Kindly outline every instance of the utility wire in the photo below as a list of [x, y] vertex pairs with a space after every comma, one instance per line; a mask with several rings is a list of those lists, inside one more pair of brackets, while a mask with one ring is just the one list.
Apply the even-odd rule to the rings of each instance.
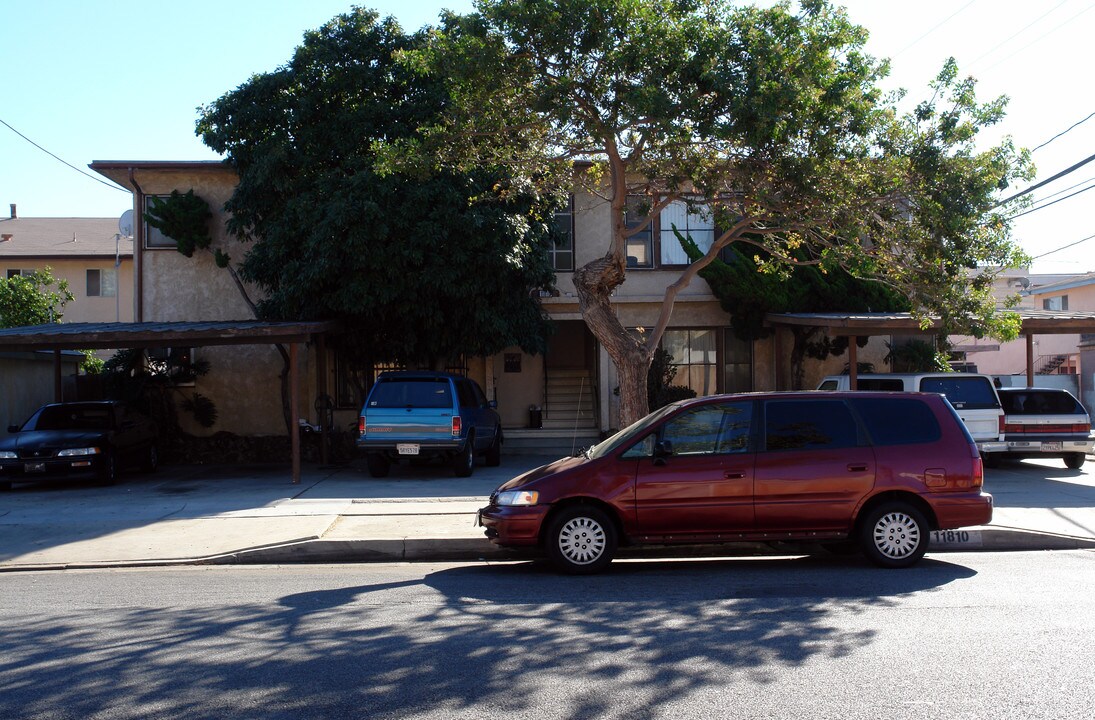
[[998, 207], [1023, 196], [1035, 190], [1076, 170], [1086, 164], [1095, 160], [1095, 155], [1092, 155], [1061, 172], [1016, 194], [997, 203], [994, 207]]
[[1058, 4], [1029, 23], [1006, 39], [997, 44], [968, 64], [972, 67], [998, 49], [1025, 32], [1031, 28], [1047, 16], [1054, 12], [1069, 0], [1062, 0]]
[[2, 124], [23, 139], [38, 149], [44, 152], [68, 167], [87, 177], [108, 187], [123, 192], [129, 192], [129, 191], [96, 177], [85, 171], [69, 163], [35, 142], [19, 131], [2, 119], [0, 119], [0, 124]]
[[1083, 119], [1075, 123], [1067, 129], [1061, 132], [1029, 151], [1032, 153], [1049, 144], [1060, 137], [1066, 134], [1080, 125], [1094, 117], [1095, 117], [1095, 111]]
[[975, 2], [977, 0], [971, 0], [956, 11], [917, 38], [893, 55], [890, 59], [895, 58], [914, 46], [922, 40], [948, 22]]
[[994, 68], [1010, 59], [1021, 52], [1038, 43], [1045, 38], [1063, 27], [1069, 24], [1079, 16], [1095, 8], [1095, 4], [1077, 13], [1068, 19], [1027, 44], [991, 65], [979, 71], [982, 73]]
[[1058, 252], [1075, 246], [1093, 239], [1095, 239], [1095, 235], [1090, 235], [1090, 236], [1061, 247], [1055, 249], [1031, 258], [1032, 260], [1039, 259]]
[[1012, 216], [1008, 220], [1013, 219], [1044, 209], [1057, 203], [1075, 196], [1092, 189], [1095, 189], [1095, 183], [1087, 187], [1048, 203], [1030, 209]]
[[1036, 203], [1043, 203], [1057, 196], [1074, 189], [1080, 186], [1095, 180], [1095, 175], [1068, 187], [1040, 198], [1034, 201]]

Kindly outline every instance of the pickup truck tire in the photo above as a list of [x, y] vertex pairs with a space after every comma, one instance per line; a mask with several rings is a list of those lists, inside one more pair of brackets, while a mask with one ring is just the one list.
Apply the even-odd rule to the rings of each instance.
[[382, 455], [377, 453], [370, 453], [366, 455], [366, 460], [369, 473], [372, 477], [381, 478], [388, 476], [390, 469], [390, 461]]
[[453, 458], [452, 465], [453, 472], [456, 477], [468, 477], [472, 475], [475, 465], [475, 456], [474, 433], [469, 433], [464, 445], [457, 455]]
[[501, 448], [503, 440], [502, 431], [500, 426], [496, 428], [494, 440], [486, 452], [484, 463], [486, 467], [496, 467], [500, 465], [501, 461]]
[[1084, 453], [1070, 453], [1064, 458], [1064, 462], [1067, 468], [1074, 469], [1080, 469], [1083, 465], [1086, 459]]

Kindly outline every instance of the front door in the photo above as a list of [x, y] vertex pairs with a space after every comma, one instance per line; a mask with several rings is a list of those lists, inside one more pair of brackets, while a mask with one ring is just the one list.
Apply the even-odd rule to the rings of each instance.
[[658, 536], [705, 536], [748, 531], [753, 528], [753, 500], [754, 454], [751, 441], [753, 401], [740, 401], [699, 405], [671, 418], [624, 456], [640, 458], [636, 475], [636, 501], [638, 533], [648, 538]]

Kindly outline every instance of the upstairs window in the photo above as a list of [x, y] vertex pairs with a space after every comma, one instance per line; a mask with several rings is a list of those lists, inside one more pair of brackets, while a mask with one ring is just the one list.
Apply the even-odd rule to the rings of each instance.
[[115, 297], [117, 290], [117, 275], [115, 269], [88, 269], [86, 272], [86, 295], [89, 297]]
[[553, 269], [557, 271], [573, 271], [575, 266], [574, 247], [574, 196], [570, 195], [566, 206], [555, 213], [554, 220], [556, 233], [549, 253]]
[[689, 259], [676, 235], [676, 231], [686, 237], [690, 237], [702, 252], [709, 250], [714, 240], [714, 219], [713, 214], [708, 207], [696, 207], [690, 210], [685, 201], [675, 201], [661, 210], [659, 218], [660, 261], [663, 266], [677, 266], [691, 264]]

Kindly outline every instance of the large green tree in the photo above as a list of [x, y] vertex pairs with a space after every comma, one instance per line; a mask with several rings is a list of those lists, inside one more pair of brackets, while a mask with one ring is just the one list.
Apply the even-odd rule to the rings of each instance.
[[[439, 156], [448, 167], [503, 166], [532, 177], [570, 183], [575, 160], [588, 169], [578, 178], [612, 208], [604, 255], [576, 270], [574, 278], [583, 317], [618, 367], [623, 425], [646, 411], [645, 375], [671, 316], [676, 296], [728, 245], [763, 249], [766, 264], [805, 263], [881, 279], [909, 295], [914, 308], [972, 324], [975, 331], [1015, 332], [1000, 323], [989, 294], [990, 272], [971, 277], [968, 270], [980, 265], [1008, 266], [1020, 257], [1009, 239], [1008, 208], [996, 208], [998, 191], [1029, 172], [1029, 159], [1007, 140], [983, 150], [976, 145], [979, 130], [1002, 119], [1005, 100], [978, 104], [972, 79], [960, 79], [952, 62], [939, 74], [931, 97], [906, 116], [896, 110], [897, 97], [879, 91], [888, 66], [863, 52], [868, 33], [824, 0], [738, 8], [723, 0], [480, 0], [471, 16], [447, 15], [428, 48], [403, 53], [407, 66], [447, 81], [451, 104], [437, 121], [424, 124], [416, 137], [387, 139], [383, 160], [393, 168]], [[703, 256], [668, 282], [660, 313], [640, 340], [622, 327], [609, 299], [628, 276], [626, 245], [671, 203], [683, 201], [714, 217], [716, 231]], [[641, 196], [647, 223], [628, 223], [628, 196]]]
[[262, 317], [284, 319], [342, 319], [347, 331], [340, 341], [361, 360], [440, 366], [463, 355], [485, 355], [515, 344], [532, 351], [542, 349], [548, 324], [535, 299], [536, 289], [550, 286], [552, 275], [546, 252], [558, 195], [547, 192], [496, 165], [458, 170], [420, 165], [395, 174], [375, 172], [375, 146], [410, 136], [421, 126], [437, 122], [450, 103], [443, 80], [411, 71], [395, 59], [401, 52], [422, 48], [426, 34], [405, 34], [395, 22], [358, 8], [307, 34], [288, 65], [256, 76], [201, 110], [198, 131], [206, 145], [224, 154], [240, 175], [238, 185], [225, 207], [232, 214], [227, 227], [238, 237], [254, 241], [240, 265], [240, 274], [263, 289], [257, 308]]
[[18, 275], [8, 278], [0, 278], [0, 327], [9, 328], [54, 323], [60, 322], [66, 305], [74, 299], [68, 288], [67, 280], [54, 277], [49, 267], [25, 275]]

